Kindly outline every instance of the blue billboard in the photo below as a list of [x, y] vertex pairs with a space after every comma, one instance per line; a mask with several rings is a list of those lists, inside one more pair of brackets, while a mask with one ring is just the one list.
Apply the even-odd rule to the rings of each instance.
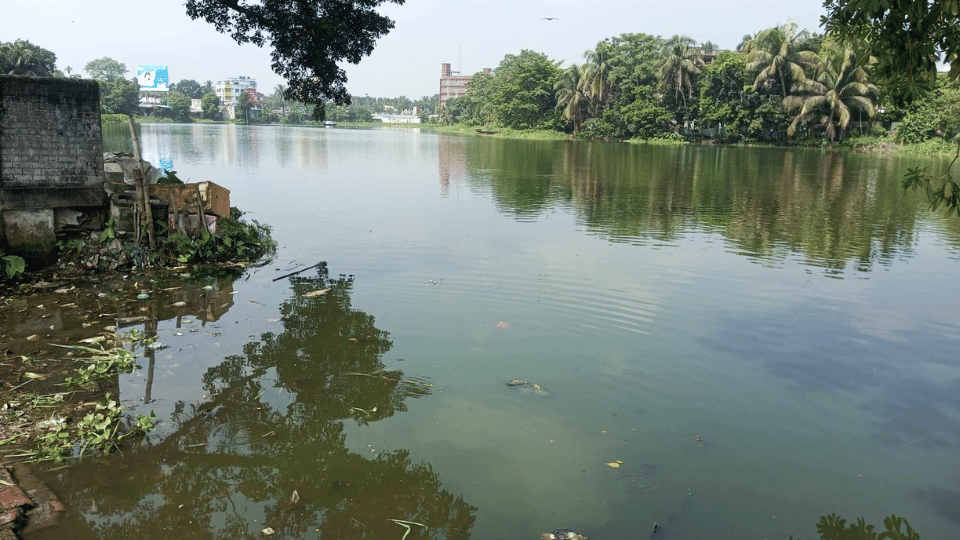
[[137, 77], [141, 91], [158, 91], [163, 92], [168, 91], [169, 79], [167, 65], [137, 65]]

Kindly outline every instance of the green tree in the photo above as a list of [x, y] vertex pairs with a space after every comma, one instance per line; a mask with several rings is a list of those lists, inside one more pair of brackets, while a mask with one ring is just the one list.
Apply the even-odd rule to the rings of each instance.
[[11, 43], [0, 43], [0, 73], [8, 75], [19, 75], [24, 76], [47, 77], [53, 76], [56, 71], [56, 56], [53, 52], [33, 44], [26, 40], [18, 39]]
[[346, 72], [337, 64], [344, 61], [355, 64], [373, 51], [376, 40], [388, 33], [395, 26], [392, 20], [375, 10], [384, 3], [404, 4], [404, 0], [297, 0], [249, 3], [235, 0], [186, 0], [186, 14], [193, 19], [201, 18], [210, 23], [220, 32], [228, 34], [239, 44], [250, 43], [260, 47], [269, 42], [272, 48], [271, 59], [274, 72], [285, 78], [289, 87], [288, 97], [315, 105], [314, 114], [318, 117], [323, 114], [323, 105], [329, 98], [338, 103], [349, 103], [350, 97], [346, 89]]
[[186, 95], [192, 99], [202, 99], [204, 92], [201, 86], [196, 80], [184, 79], [173, 85], [171, 85], [171, 90], [176, 90]]
[[206, 94], [215, 93], [215, 92], [212, 81], [211, 80], [207, 80], [204, 84], [202, 88], [203, 93], [204, 95]]
[[216, 94], [211, 92], [204, 95], [201, 99], [201, 106], [204, 117], [210, 119], [214, 118], [219, 114], [220, 106], [220, 102], [219, 98]]
[[602, 115], [603, 123], [610, 131], [605, 136], [626, 139], [636, 137], [647, 139], [656, 137], [665, 133], [665, 127], [670, 121], [670, 114], [663, 106], [655, 91], [657, 80], [656, 66], [664, 40], [656, 36], [639, 33], [629, 33], [616, 36], [610, 40], [610, 80], [611, 96]]
[[166, 93], [166, 103], [169, 107], [168, 111], [171, 118], [178, 122], [191, 122], [190, 114], [191, 98], [187, 95], [180, 91], [174, 90]]
[[286, 115], [286, 103], [287, 87], [282, 84], [278, 84], [274, 89], [273, 100], [275, 106], [279, 106], [281, 109], [281, 118]]
[[244, 119], [244, 121], [247, 121], [249, 117], [249, 113], [251, 106], [248, 92], [241, 92], [237, 100], [236, 110], [238, 119]]
[[870, 54], [877, 58], [877, 64], [872, 74], [884, 89], [887, 99], [899, 106], [915, 101], [935, 88], [938, 63], [945, 60], [950, 66], [950, 77], [955, 79], [960, 72], [960, 4], [958, 0], [894, 1], [824, 0], [827, 15], [820, 21], [828, 33], [845, 38], [854, 38], [870, 44]]
[[130, 79], [117, 78], [112, 80], [99, 82], [101, 103], [101, 112], [109, 114], [139, 114], [139, 109], [140, 89], [138, 81], [134, 78]]
[[661, 57], [656, 66], [658, 73], [659, 82], [658, 89], [666, 95], [673, 94], [675, 99], [680, 96], [685, 114], [688, 106], [687, 100], [693, 97], [694, 81], [704, 63], [701, 56], [701, 52], [697, 45], [696, 41], [689, 37], [677, 35], [666, 42], [661, 49]]
[[795, 94], [787, 97], [784, 104], [787, 109], [798, 112], [787, 130], [787, 136], [793, 136], [797, 126], [803, 123], [809, 123], [821, 128], [830, 140], [842, 139], [853, 116], [851, 111], [857, 111], [869, 119], [873, 119], [877, 113], [873, 101], [880, 96], [876, 86], [870, 83], [866, 68], [871, 59], [865, 55], [858, 55], [851, 47], [833, 44], [829, 44], [822, 52], [813, 77], [796, 84]]
[[765, 90], [772, 93], [779, 91], [783, 98], [787, 97], [794, 84], [803, 81], [805, 77], [805, 69], [816, 64], [816, 54], [811, 51], [802, 50], [802, 43], [810, 37], [807, 31], [797, 31], [796, 24], [792, 22], [761, 31], [744, 47], [747, 54], [747, 71], [757, 74], [753, 84], [754, 91]]
[[84, 70], [91, 78], [101, 82], [124, 78], [128, 71], [126, 65], [108, 57], [103, 57], [89, 62], [84, 66]]
[[557, 62], [550, 60], [546, 55], [528, 50], [522, 50], [519, 55], [506, 55], [497, 68], [495, 77], [490, 78], [491, 107], [493, 114], [501, 125], [517, 129], [529, 129], [540, 127], [549, 117], [555, 106], [553, 87], [560, 75], [561, 71]]
[[749, 91], [745, 60], [742, 54], [726, 51], [722, 51], [712, 63], [704, 68], [701, 81], [699, 105], [701, 117], [716, 125], [722, 126], [725, 132], [729, 132], [734, 136], [745, 131], [743, 123], [744, 117], [745, 93]]
[[602, 40], [595, 48], [584, 52], [585, 61], [581, 77], [581, 83], [583, 87], [583, 93], [589, 98], [594, 115], [600, 115], [610, 98], [611, 84], [610, 74], [611, 68], [611, 43]]
[[563, 72], [560, 78], [554, 86], [557, 105], [557, 109], [561, 111], [563, 118], [572, 124], [574, 134], [578, 133], [581, 126], [588, 113], [589, 99], [585, 91], [584, 77], [585, 67], [577, 64], [573, 64]]

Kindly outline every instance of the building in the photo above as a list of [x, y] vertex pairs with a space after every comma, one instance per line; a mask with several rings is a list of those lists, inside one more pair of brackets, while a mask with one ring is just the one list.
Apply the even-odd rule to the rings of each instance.
[[378, 122], [392, 124], [421, 124], [421, 119], [419, 116], [411, 114], [400, 114], [378, 113], [373, 115], [373, 121]]
[[220, 101], [220, 106], [233, 106], [237, 104], [237, 100], [241, 92], [251, 92], [256, 93], [256, 80], [250, 77], [240, 76], [219, 81], [214, 85], [214, 90]]
[[[439, 99], [439, 105], [442, 109], [448, 99], [466, 96], [468, 91], [467, 84], [473, 75], [462, 75], [458, 73], [454, 76], [449, 63], [441, 63], [441, 69]], [[486, 74], [491, 74], [490, 68], [484, 68], [482, 72]]]

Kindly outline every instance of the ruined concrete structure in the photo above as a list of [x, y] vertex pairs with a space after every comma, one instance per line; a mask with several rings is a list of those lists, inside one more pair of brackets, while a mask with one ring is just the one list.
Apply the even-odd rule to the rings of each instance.
[[26, 256], [43, 256], [51, 251], [56, 240], [55, 231], [57, 222], [77, 222], [78, 210], [102, 208], [105, 200], [99, 88], [94, 80], [0, 76], [0, 240], [4, 240], [10, 251], [21, 252]]

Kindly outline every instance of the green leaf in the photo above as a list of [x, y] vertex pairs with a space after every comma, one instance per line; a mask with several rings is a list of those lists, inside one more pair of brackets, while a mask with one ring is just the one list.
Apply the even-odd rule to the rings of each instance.
[[6, 255], [2, 257], [7, 277], [12, 278], [19, 274], [22, 274], [26, 269], [24, 258], [14, 255]]

